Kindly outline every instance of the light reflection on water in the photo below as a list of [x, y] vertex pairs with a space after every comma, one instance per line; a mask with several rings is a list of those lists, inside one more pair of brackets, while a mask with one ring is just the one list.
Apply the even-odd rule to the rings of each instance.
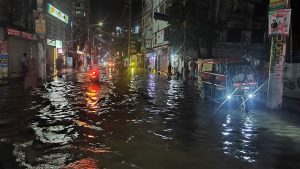
[[[252, 163], [256, 161], [256, 157], [258, 153], [253, 147], [255, 143], [253, 143], [256, 139], [256, 135], [254, 132], [256, 131], [255, 126], [255, 120], [251, 114], [248, 115], [241, 112], [237, 112], [242, 114], [238, 115], [232, 114], [227, 114], [226, 119], [224, 119], [224, 123], [222, 125], [222, 136], [223, 134], [222, 141], [224, 154], [229, 155], [248, 162]], [[237, 118], [237, 116], [242, 116], [242, 118]], [[233, 116], [236, 118], [232, 119], [232, 117]], [[235, 121], [234, 123], [231, 121]]]
[[[30, 110], [37, 112], [30, 126], [34, 132], [33, 140], [15, 144], [14, 154], [18, 160], [18, 164], [30, 168], [138, 168], [222, 168], [226, 169], [237, 168], [252, 168], [255, 164], [259, 168], [275, 168], [272, 162], [276, 160], [276, 156], [271, 149], [278, 150], [283, 142], [279, 139], [272, 143], [272, 139], [280, 134], [292, 136], [300, 130], [297, 126], [280, 123], [278, 119], [266, 118], [257, 113], [249, 114], [225, 110], [211, 118], [210, 104], [198, 97], [192, 85], [176, 80], [166, 80], [163, 76], [159, 77], [153, 74], [141, 75], [135, 70], [116, 80], [113, 73], [108, 71], [106, 81], [98, 85], [87, 83], [83, 75], [75, 74], [75, 82], [71, 81], [56, 80], [46, 84], [44, 88], [38, 90], [34, 95], [37, 99], [32, 102]], [[265, 164], [261, 157], [268, 153], [270, 157]], [[259, 140], [265, 139], [269, 141], [258, 144]], [[264, 130], [271, 131], [276, 134], [270, 135]], [[289, 132], [279, 128], [290, 128]], [[300, 152], [295, 148], [295, 155]], [[268, 119], [274, 123], [267, 123]], [[285, 164], [290, 164], [288, 160]], [[296, 165], [296, 161], [292, 160]]]

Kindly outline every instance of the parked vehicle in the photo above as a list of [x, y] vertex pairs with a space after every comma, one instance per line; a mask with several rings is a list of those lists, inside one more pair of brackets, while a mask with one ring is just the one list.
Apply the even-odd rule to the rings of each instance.
[[200, 90], [203, 95], [220, 102], [232, 100], [236, 100], [240, 105], [244, 105], [246, 109], [248, 109], [247, 104], [248, 101], [253, 99], [256, 95], [256, 91], [258, 87], [258, 84], [256, 76], [255, 71], [251, 65], [251, 63], [243, 59], [239, 58], [215, 58], [211, 59], [203, 59], [198, 61], [199, 79]]

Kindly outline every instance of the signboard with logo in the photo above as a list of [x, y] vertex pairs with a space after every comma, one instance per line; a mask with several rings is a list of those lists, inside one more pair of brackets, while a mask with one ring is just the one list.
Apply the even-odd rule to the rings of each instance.
[[279, 10], [269, 11], [269, 35], [281, 35], [288, 36], [289, 34], [290, 25], [291, 15], [291, 9], [281, 9]]
[[66, 23], [67, 25], [69, 22], [69, 17], [65, 14], [50, 4], [48, 4], [48, 13], [53, 16]]

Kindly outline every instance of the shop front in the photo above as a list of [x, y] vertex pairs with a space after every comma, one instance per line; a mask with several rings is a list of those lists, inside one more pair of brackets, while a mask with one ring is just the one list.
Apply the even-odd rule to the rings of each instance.
[[38, 54], [37, 43], [35, 34], [30, 33], [17, 30], [18, 29], [7, 28], [6, 31], [7, 38], [6, 45], [7, 43], [8, 63], [8, 74], [20, 74], [22, 71], [21, 64], [20, 60], [24, 53], [28, 54], [27, 55], [27, 59], [34, 58], [38, 58]]
[[46, 60], [47, 74], [49, 75], [53, 75], [53, 74], [56, 70], [56, 62], [57, 58], [60, 58], [64, 60], [64, 64], [66, 64], [66, 56], [64, 54], [62, 47], [62, 41], [48, 38], [47, 41], [47, 45]]
[[155, 48], [156, 54], [156, 69], [158, 72], [162, 72], [167, 73], [168, 71], [168, 52], [169, 54], [168, 49], [170, 48], [166, 47]]
[[156, 52], [149, 52], [151, 53], [147, 53], [147, 58], [148, 60], [147, 63], [148, 61], [147, 65], [148, 63], [147, 68], [148, 70], [155, 71], [156, 69], [155, 70], [156, 60]]

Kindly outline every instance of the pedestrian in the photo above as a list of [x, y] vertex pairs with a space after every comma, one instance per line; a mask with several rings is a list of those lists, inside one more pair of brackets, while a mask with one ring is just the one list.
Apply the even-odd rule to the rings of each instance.
[[23, 55], [20, 59], [22, 70], [22, 75], [25, 76], [27, 72], [28, 67], [28, 63], [27, 54], [25, 53], [23, 53]]
[[37, 74], [36, 67], [37, 63], [36, 65], [36, 60], [33, 58], [29, 60], [28, 65], [28, 70], [27, 70], [24, 82], [24, 88], [26, 89], [30, 89], [30, 88], [34, 89], [37, 85]]
[[169, 62], [168, 69], [168, 75], [171, 76], [172, 74], [172, 67], [171, 62]]
[[61, 56], [57, 56], [59, 57], [56, 59], [56, 67], [58, 72], [58, 76], [61, 77], [62, 75], [63, 62], [63, 58], [62, 60]]

